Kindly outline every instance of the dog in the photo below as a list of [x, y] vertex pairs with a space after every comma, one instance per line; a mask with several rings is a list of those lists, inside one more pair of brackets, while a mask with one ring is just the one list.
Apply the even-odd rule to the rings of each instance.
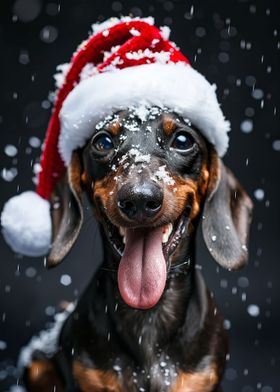
[[135, 391], [166, 392], [219, 392], [228, 350], [227, 335], [223, 327], [223, 319], [210, 294], [199, 271], [195, 267], [195, 241], [198, 225], [201, 220], [204, 240], [211, 255], [217, 263], [228, 270], [235, 270], [244, 266], [248, 257], [247, 246], [253, 203], [231, 171], [225, 166], [208, 140], [188, 121], [170, 109], [150, 106], [144, 115], [137, 107], [114, 112], [95, 124], [93, 135], [84, 148], [75, 149], [66, 175], [58, 184], [52, 196], [52, 204], [57, 206], [52, 210], [53, 232], [53, 244], [48, 259], [48, 266], [53, 267], [62, 261], [76, 240], [82, 225], [84, 198], [88, 198], [100, 228], [104, 257], [103, 262], [75, 307], [63, 323], [56, 352], [50, 356], [39, 350], [33, 351], [31, 362], [25, 367], [24, 380], [29, 391], [62, 391], [131, 392]]

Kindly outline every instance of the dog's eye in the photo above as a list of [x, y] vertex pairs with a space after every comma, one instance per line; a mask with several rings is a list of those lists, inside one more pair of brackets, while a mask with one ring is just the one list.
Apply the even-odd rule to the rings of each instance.
[[194, 142], [192, 138], [187, 132], [182, 131], [178, 133], [177, 133], [174, 138], [171, 145], [171, 148], [182, 151], [186, 151], [192, 148]]
[[104, 132], [105, 133], [98, 134], [94, 137], [92, 141], [92, 145], [95, 150], [95, 151], [100, 153], [105, 154], [109, 152], [114, 148], [114, 144], [112, 139], [110, 135], [109, 134]]

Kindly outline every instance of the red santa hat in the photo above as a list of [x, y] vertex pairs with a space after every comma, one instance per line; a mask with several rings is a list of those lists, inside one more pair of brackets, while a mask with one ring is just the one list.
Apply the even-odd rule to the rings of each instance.
[[57, 181], [61, 178], [70, 162], [72, 152], [79, 147], [83, 147], [91, 136], [94, 124], [104, 116], [116, 110], [138, 105], [167, 107], [188, 118], [214, 146], [220, 157], [227, 151], [229, 122], [225, 120], [216, 97], [216, 86], [211, 84], [199, 73], [191, 67], [188, 60], [168, 38], [169, 28], [158, 29], [153, 24], [153, 18], [124, 18], [120, 19], [113, 18], [99, 25], [94, 25], [94, 33], [81, 44], [73, 56], [70, 64], [61, 67], [62, 74], [56, 76], [58, 89], [44, 144], [44, 148], [41, 159], [41, 166], [36, 193], [29, 191], [13, 197], [5, 204], [1, 217], [2, 230], [5, 239], [14, 251], [30, 256], [37, 256], [47, 254], [51, 245], [51, 224], [49, 199]]

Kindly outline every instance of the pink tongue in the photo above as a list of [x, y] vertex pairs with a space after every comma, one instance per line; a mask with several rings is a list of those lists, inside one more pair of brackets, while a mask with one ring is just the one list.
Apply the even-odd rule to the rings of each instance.
[[162, 228], [149, 229], [126, 229], [126, 243], [124, 253], [119, 265], [118, 274], [118, 282], [119, 290], [124, 301], [131, 307], [141, 309], [147, 309], [152, 307], [159, 301], [164, 289], [166, 281], [166, 264], [162, 249]]

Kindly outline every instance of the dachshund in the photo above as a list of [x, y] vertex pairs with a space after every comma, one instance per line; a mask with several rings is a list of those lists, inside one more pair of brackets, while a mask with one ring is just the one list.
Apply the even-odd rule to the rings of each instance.
[[151, 106], [144, 117], [136, 107], [115, 112], [95, 124], [93, 135], [85, 147], [75, 150], [66, 174], [57, 186], [52, 196], [52, 203], [61, 204], [52, 211], [53, 228], [53, 243], [48, 259], [48, 267], [56, 266], [67, 254], [76, 240], [82, 225], [85, 199], [88, 199], [100, 228], [103, 250], [103, 262], [75, 307], [62, 324], [56, 351], [51, 356], [37, 349], [33, 352], [31, 361], [24, 370], [24, 380], [29, 391], [52, 392], [68, 391], [123, 392], [219, 392], [228, 350], [227, 335], [223, 326], [223, 318], [216, 306], [195, 263], [195, 241], [198, 225], [201, 220], [204, 240], [211, 255], [217, 263], [228, 270], [235, 270], [244, 266], [248, 257], [247, 245], [252, 208], [252, 202], [233, 174], [223, 163], [212, 145], [191, 123], [170, 109]]

